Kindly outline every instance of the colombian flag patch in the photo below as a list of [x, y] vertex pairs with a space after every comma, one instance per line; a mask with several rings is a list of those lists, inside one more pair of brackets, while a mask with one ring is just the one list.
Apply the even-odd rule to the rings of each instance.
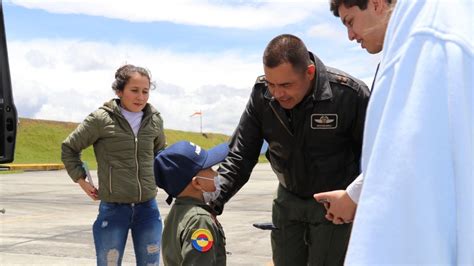
[[212, 248], [213, 244], [213, 237], [210, 231], [206, 229], [198, 229], [192, 234], [191, 239], [192, 241], [192, 245], [197, 251], [202, 252], [206, 252]]

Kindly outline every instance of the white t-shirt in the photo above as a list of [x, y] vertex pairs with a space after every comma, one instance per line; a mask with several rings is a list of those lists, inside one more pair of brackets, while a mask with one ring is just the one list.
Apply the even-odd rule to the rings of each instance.
[[385, 39], [384, 53], [367, 111], [362, 158], [362, 171], [364, 175], [364, 182], [345, 263], [349, 265], [474, 265], [474, 239], [473, 116], [474, 111], [473, 95], [474, 57], [473, 0], [398, 0], [389, 23]]
[[346, 191], [351, 199], [352, 199], [357, 205], [359, 200], [362, 188], [363, 182], [364, 182], [363, 173], [361, 173], [346, 189]]
[[127, 110], [122, 107], [120, 107], [121, 112], [126, 119], [130, 125], [135, 136], [136, 136], [138, 135], [138, 131], [140, 127], [142, 118], [143, 116], [143, 111], [135, 112], [131, 112]]

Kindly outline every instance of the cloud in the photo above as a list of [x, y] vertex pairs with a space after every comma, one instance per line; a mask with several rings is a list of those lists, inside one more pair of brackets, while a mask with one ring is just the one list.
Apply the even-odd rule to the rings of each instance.
[[[79, 39], [47, 39], [9, 40], [8, 46], [14, 95], [20, 116], [36, 118], [79, 122], [113, 96], [111, 86], [116, 68], [126, 63], [144, 66], [150, 70], [158, 88], [151, 93], [150, 102], [163, 114], [166, 128], [199, 131], [199, 118], [189, 116], [199, 109], [203, 112], [203, 127], [206, 132], [232, 133], [244, 108], [256, 77], [263, 74], [261, 62], [262, 51], [248, 52], [236, 47], [218, 51], [197, 49], [204, 52], [177, 52], [171, 49], [139, 44], [87, 41]], [[305, 18], [322, 9], [327, 17], [327, 1], [212, 1], [138, 1], [134, 2], [118, 0], [114, 1], [40, 1], [10, 0], [15, 4], [31, 8], [39, 8], [55, 13], [74, 13], [110, 17], [134, 21], [168, 21], [216, 27], [241, 27], [245, 28], [280, 27], [286, 23], [302, 22]], [[328, 64], [340, 68], [351, 74], [368, 80], [373, 72], [365, 54], [335, 48], [334, 41], [321, 43], [321, 39], [336, 38], [333, 33], [343, 33], [344, 29], [328, 23], [319, 24], [306, 31], [306, 25], [314, 25], [314, 20], [320, 20], [325, 16], [313, 16], [292, 28], [301, 30], [312, 47], [327, 60]]]
[[381, 54], [374, 54], [376, 55], [369, 54], [364, 50], [359, 47], [349, 54], [352, 56], [341, 57], [330, 61], [328, 61], [328, 65], [340, 69], [361, 80], [364, 81], [369, 88], [370, 89], [377, 67], [377, 66], [381, 59]]
[[96, 16], [101, 16], [113, 19], [119, 19], [134, 22], [153, 22], [164, 21], [179, 24], [224, 28], [254, 29], [277, 28], [300, 22], [320, 11], [328, 12], [328, 2], [320, 0], [292, 1], [216, 1], [190, 0], [156, 1], [148, 0], [136, 0], [132, 2], [128, 0], [70, 0], [44, 1], [22, 0], [11, 0], [13, 4], [33, 9], [41, 9], [52, 13], [69, 14], [78, 14]]
[[[80, 122], [90, 113], [114, 96], [111, 86], [116, 68], [126, 63], [130, 63], [147, 67], [152, 73], [152, 78], [158, 87], [152, 92], [149, 101], [162, 113], [166, 128], [195, 131], [199, 131], [199, 118], [189, 116], [196, 111], [203, 110], [203, 131], [231, 134], [235, 128], [246, 104], [256, 77], [262, 74], [261, 54], [242, 54], [234, 51], [199, 53], [178, 53], [168, 50], [140, 45], [118, 44], [67, 39], [37, 39], [28, 41], [12, 41], [8, 42], [10, 64], [15, 101], [20, 116], [33, 118]], [[357, 54], [353, 52], [348, 56], [340, 56], [327, 61], [328, 65], [336, 67], [364, 80], [370, 86], [378, 57], [368, 57], [365, 52], [359, 49]]]
[[199, 119], [188, 117], [197, 110], [203, 110], [203, 127], [206, 132], [232, 133], [244, 108], [256, 77], [262, 73], [259, 55], [243, 55], [232, 52], [199, 54], [178, 54], [171, 51], [151, 48], [144, 46], [123, 44], [119, 45], [97, 42], [88, 42], [77, 40], [42, 39], [26, 41], [12, 41], [8, 43], [9, 49], [10, 64], [15, 101], [20, 115], [33, 118], [80, 122], [90, 113], [115, 95], [110, 86], [113, 80], [115, 71], [121, 64], [130, 63], [147, 67], [152, 73], [152, 77], [158, 87], [152, 93], [149, 101], [163, 114], [166, 128], [199, 131]]
[[338, 26], [328, 23], [320, 23], [313, 26], [308, 29], [306, 34], [311, 37], [313, 37], [326, 40], [328, 39], [331, 41], [345, 42], [348, 41], [347, 36], [344, 29], [342, 25]]
[[237, 125], [251, 91], [246, 91], [241, 95], [237, 95], [233, 97], [229, 97], [219, 94], [215, 94], [216, 101], [212, 102], [207, 100], [210, 95], [194, 94], [177, 99], [169, 95], [152, 95], [150, 102], [157, 103], [153, 105], [158, 107], [164, 118], [165, 128], [172, 128], [181, 130], [198, 132], [200, 129], [200, 121], [201, 117], [197, 116], [190, 116], [197, 111], [202, 111], [203, 132], [217, 132], [231, 134]]

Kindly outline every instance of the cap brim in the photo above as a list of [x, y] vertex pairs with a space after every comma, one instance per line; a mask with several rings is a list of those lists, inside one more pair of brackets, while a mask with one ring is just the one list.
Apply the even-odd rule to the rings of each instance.
[[221, 144], [216, 146], [208, 150], [207, 151], [207, 155], [208, 155], [202, 167], [204, 169], [209, 168], [223, 161], [224, 161], [228, 154], [229, 150], [228, 143], [223, 143]]

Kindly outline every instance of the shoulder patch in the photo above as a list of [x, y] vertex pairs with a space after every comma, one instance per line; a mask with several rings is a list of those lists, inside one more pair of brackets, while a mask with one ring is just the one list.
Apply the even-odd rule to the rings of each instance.
[[361, 81], [354, 78], [348, 74], [342, 71], [333, 68], [327, 67], [328, 78], [330, 82], [341, 84], [349, 87], [356, 91], [359, 91], [361, 86], [363, 86], [366, 84]]
[[196, 230], [195, 230], [191, 237], [192, 244], [193, 248], [202, 253], [206, 252], [212, 248], [214, 242], [212, 234], [209, 230], [201, 228]]
[[265, 83], [266, 79], [265, 80], [265, 75], [262, 75], [258, 77], [257, 78], [255, 82], [256, 83]]
[[330, 80], [330, 81], [347, 86], [357, 91], [359, 90], [359, 84], [352, 79], [352, 78], [345, 76], [333, 73], [330, 74], [332, 74]]

